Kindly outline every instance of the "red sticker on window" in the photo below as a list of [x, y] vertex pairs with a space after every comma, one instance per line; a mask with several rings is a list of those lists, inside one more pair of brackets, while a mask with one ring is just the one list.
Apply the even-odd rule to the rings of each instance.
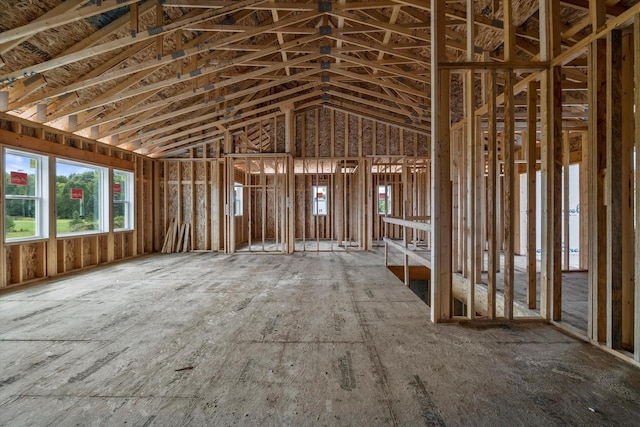
[[122, 187], [120, 183], [115, 183], [113, 189], [114, 193], [118, 194], [122, 193]]
[[10, 174], [10, 182], [12, 185], [27, 186], [28, 184], [28, 177], [27, 173], [20, 172], [16, 172], [12, 171]]
[[71, 191], [71, 199], [74, 200], [82, 200], [83, 198], [83, 189], [79, 188], [72, 188]]

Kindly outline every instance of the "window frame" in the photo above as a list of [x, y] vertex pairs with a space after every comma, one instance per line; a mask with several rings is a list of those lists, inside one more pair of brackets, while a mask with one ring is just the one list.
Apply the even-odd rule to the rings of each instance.
[[[99, 179], [97, 200], [98, 206], [96, 210], [99, 214], [98, 223], [98, 229], [94, 230], [78, 231], [74, 232], [62, 233], [56, 228], [56, 238], [69, 238], [69, 237], [108, 233], [111, 228], [111, 213], [109, 207], [109, 198], [112, 192], [109, 189], [109, 173], [110, 169], [108, 167], [56, 157], [55, 160], [55, 181], [57, 184], [58, 170], [58, 164], [62, 163], [67, 165], [96, 170], [98, 173]], [[57, 191], [56, 193], [54, 222], [58, 222], [58, 211]]]
[[[111, 172], [112, 179], [111, 196], [113, 203], [110, 215], [111, 215], [111, 219], [110, 223], [114, 232], [127, 231], [135, 230], [135, 209], [134, 176], [133, 172], [114, 169]], [[115, 208], [116, 204], [123, 204], [125, 208], [124, 221], [124, 227], [118, 228], [115, 227]], [[116, 200], [114, 187], [116, 183], [115, 180], [116, 175], [125, 176], [124, 187], [124, 191], [120, 192], [124, 195], [124, 200]]]
[[[233, 201], [233, 211], [234, 217], [242, 217], [244, 214], [244, 185], [238, 182], [234, 182]], [[236, 196], [239, 194], [239, 197]]]
[[[329, 210], [328, 195], [328, 191], [329, 187], [325, 184], [313, 184], [311, 189], [312, 203], [312, 213], [311, 211], [312, 216], [327, 216]], [[322, 187], [324, 190], [325, 199], [324, 202], [326, 211], [324, 213], [318, 212], [319, 210], [320, 201], [317, 196], [318, 192]]]
[[[392, 203], [391, 205], [392, 197], [392, 184], [379, 184], [377, 187], [377, 211], [378, 215], [385, 216], [392, 214]], [[386, 211], [384, 212], [380, 210], [380, 191], [383, 187], [385, 191], [385, 195], [384, 199], [385, 203]]]
[[[36, 161], [35, 186], [34, 184], [35, 195], [10, 195], [7, 193], [6, 182], [3, 187], [4, 199], [4, 208], [2, 220], [4, 225], [4, 230], [3, 241], [8, 244], [11, 243], [32, 241], [48, 239], [50, 230], [49, 225], [49, 156], [28, 151], [16, 149], [9, 147], [4, 147], [3, 150], [1, 170], [3, 181], [7, 173], [7, 154], [25, 157]], [[33, 200], [35, 203], [35, 235], [23, 237], [7, 237], [6, 218], [7, 200]]]

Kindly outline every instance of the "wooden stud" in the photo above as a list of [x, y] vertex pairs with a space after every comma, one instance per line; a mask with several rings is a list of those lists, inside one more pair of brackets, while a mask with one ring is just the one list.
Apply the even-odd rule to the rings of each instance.
[[[519, 193], [515, 186], [515, 137], [514, 116], [515, 112], [513, 87], [515, 83], [515, 77], [512, 70], [505, 70], [504, 79], [504, 118], [503, 149], [502, 153], [504, 164], [504, 234], [505, 239], [504, 262], [505, 267], [504, 276], [504, 317], [512, 320], [513, 315], [515, 268], [514, 258], [515, 252], [515, 199]], [[513, 6], [511, 0], [505, 0], [501, 3], [503, 7], [505, 40], [504, 47], [504, 59], [508, 62], [515, 59], [515, 26], [513, 22]]]
[[431, 81], [441, 83], [431, 85], [431, 98], [432, 106], [431, 110], [434, 114], [432, 125], [431, 157], [432, 161], [432, 174], [433, 178], [431, 192], [433, 210], [432, 215], [433, 231], [432, 235], [431, 316], [433, 322], [449, 318], [451, 314], [452, 265], [451, 252], [451, 224], [452, 210], [450, 168], [450, 134], [449, 97], [450, 73], [446, 70], [439, 70], [438, 63], [446, 59], [445, 42], [445, 0], [431, 0], [431, 32], [432, 36], [431, 47]]
[[[541, 73], [541, 120], [542, 194], [542, 238], [541, 303], [540, 312], [542, 317], [557, 321], [561, 319], [562, 306], [561, 293], [562, 293], [561, 254], [560, 240], [561, 236], [561, 219], [560, 210], [561, 202], [562, 128], [562, 111], [561, 68], [556, 66]], [[551, 60], [560, 53], [559, 0], [541, 0], [539, 11], [540, 16], [541, 60]]]
[[[634, 300], [635, 304], [634, 321], [634, 358], [636, 362], [640, 362], [640, 234], [636, 229], [635, 238], [635, 263], [634, 267], [635, 275], [635, 291]], [[635, 15], [634, 20], [633, 44], [634, 52], [634, 62], [635, 106], [640, 105], [640, 13]], [[635, 187], [636, 191], [635, 206], [635, 223], [640, 225], [640, 179], [637, 174], [640, 169], [640, 128], [640, 108], [635, 108], [635, 143], [636, 161], [635, 166], [636, 174]]]
[[607, 263], [607, 295], [606, 299], [607, 315], [607, 323], [606, 342], [608, 347], [615, 349], [620, 349], [622, 345], [622, 258], [623, 254], [622, 241], [622, 106], [622, 31], [614, 30], [607, 35], [607, 94], [606, 149], [607, 169], [606, 180], [607, 210], [607, 247], [606, 251]]
[[477, 222], [476, 203], [476, 179], [475, 160], [477, 153], [475, 124], [475, 82], [473, 70], [465, 73], [465, 105], [466, 119], [464, 144], [465, 150], [464, 166], [465, 174], [465, 199], [463, 202], [466, 207], [465, 211], [466, 215], [466, 224], [464, 229], [466, 254], [465, 259], [465, 268], [468, 279], [467, 310], [467, 316], [472, 320], [475, 316], [475, 287], [479, 277], [476, 261], [476, 227], [480, 226]]
[[562, 208], [563, 236], [563, 266], [564, 270], [570, 270], [569, 262], [570, 248], [569, 215], [569, 171], [570, 145], [570, 135], [568, 131], [563, 131], [563, 148], [562, 146], [563, 154], [563, 171], [562, 178], [563, 176], [562, 189], [563, 199], [562, 203], [563, 209]]
[[[191, 222], [188, 226], [190, 231], [190, 237], [191, 245], [192, 249], [196, 249], [197, 241], [196, 237], [197, 217], [197, 211], [196, 207], [197, 197], [197, 193], [195, 175], [195, 166], [194, 153], [192, 148], [191, 151], [191, 161], [189, 161], [190, 173], [190, 190], [191, 194], [190, 198], [191, 202], [191, 206], [189, 207], [191, 211]], [[182, 251], [186, 251], [186, 248]]]
[[[3, 267], [0, 267], [0, 288], [6, 287], [8, 285], [7, 280], [7, 266], [5, 242], [5, 217], [4, 213], [0, 219], [0, 265]], [[4, 196], [0, 198], [0, 212], [5, 213], [5, 179], [0, 179], [0, 193]], [[5, 151], [0, 146], [0, 170], [3, 176], [5, 175]]]
[[[357, 119], [358, 129], [357, 135], [358, 141], [358, 157], [362, 157], [363, 155], [363, 134], [362, 117], [358, 117]], [[402, 138], [401, 140], [401, 148], [402, 146]], [[400, 130], [401, 135], [402, 134], [402, 130]], [[318, 156], [317, 152], [315, 156]]]
[[634, 101], [633, 54], [634, 56], [632, 34], [624, 34], [622, 43], [621, 100], [620, 104], [621, 112], [621, 136], [622, 140], [621, 153], [621, 224], [622, 234], [621, 238], [622, 250], [622, 348], [628, 350], [632, 349], [634, 345], [633, 336], [634, 306], [634, 272], [635, 268], [633, 208], [634, 202], [633, 162], [634, 140], [634, 118], [633, 111]]
[[579, 268], [583, 270], [587, 270], [589, 265], [589, 248], [590, 244], [589, 239], [589, 163], [589, 149], [590, 144], [588, 138], [588, 133], [583, 131], [581, 134], [581, 146], [580, 177], [580, 227], [580, 232], [579, 236], [580, 244], [580, 259]]
[[497, 156], [496, 102], [496, 96], [497, 74], [495, 70], [491, 70], [489, 74], [487, 89], [488, 95], [488, 107], [487, 111], [488, 129], [487, 139], [488, 153], [487, 202], [487, 216], [488, 222], [487, 226], [488, 246], [488, 299], [487, 316], [491, 319], [495, 319], [496, 315], [496, 294], [497, 272], [500, 262], [497, 235], [497, 201], [498, 197], [497, 186], [498, 169]]
[[527, 130], [526, 137], [527, 179], [527, 304], [530, 309], [536, 309], [537, 288], [536, 265], [536, 196], [537, 192], [536, 183], [536, 170], [537, 152], [536, 148], [537, 138], [537, 85], [531, 82], [528, 87], [527, 96]]
[[[512, 319], [513, 315], [515, 268], [514, 260], [515, 248], [514, 230], [515, 226], [515, 206], [514, 199], [517, 195], [515, 187], [514, 143], [515, 137], [514, 131], [513, 82], [513, 75], [509, 70], [505, 74], [505, 101], [504, 105], [505, 115], [504, 123], [505, 127], [502, 145], [503, 149], [502, 153], [504, 162], [504, 238], [505, 245], [504, 254], [504, 316], [508, 319]], [[504, 3], [511, 3], [508, 0]]]
[[606, 167], [606, 40], [597, 40], [591, 44], [589, 51], [589, 67], [591, 74], [589, 81], [589, 104], [593, 107], [589, 109], [589, 175], [590, 179], [589, 188], [589, 269], [589, 296], [588, 333], [590, 338], [596, 341], [602, 342], [606, 341], [606, 305], [607, 273], [606, 252], [599, 249], [607, 242], [606, 209], [604, 195], [604, 176]]
[[[604, 176], [606, 168], [606, 87], [607, 83], [606, 70], [606, 39], [598, 39], [591, 43], [588, 56], [590, 73], [589, 86], [589, 102], [591, 107], [589, 111], [589, 170], [590, 174], [589, 193], [589, 250], [588, 333], [589, 337], [595, 341], [602, 342], [606, 341], [606, 253], [600, 249], [607, 243], [606, 210], [604, 192]], [[599, 28], [607, 18], [600, 9], [597, 14], [595, 9], [601, 6], [600, 2], [593, 2], [590, 6], [593, 28]]]

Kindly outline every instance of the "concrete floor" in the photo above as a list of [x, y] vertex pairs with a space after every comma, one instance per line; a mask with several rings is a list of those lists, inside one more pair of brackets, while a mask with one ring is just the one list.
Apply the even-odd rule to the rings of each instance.
[[384, 268], [382, 255], [360, 252], [225, 256], [205, 252], [147, 257], [94, 270], [41, 285], [0, 294], [0, 425], [260, 425], [637, 425], [640, 416], [640, 370], [596, 348], [542, 324], [487, 326], [434, 325], [428, 321], [427, 307], [391, 273]]

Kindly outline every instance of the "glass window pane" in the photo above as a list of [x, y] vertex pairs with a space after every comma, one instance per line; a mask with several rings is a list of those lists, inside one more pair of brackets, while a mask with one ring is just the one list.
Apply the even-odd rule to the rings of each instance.
[[31, 238], [38, 237], [38, 230], [36, 218], [37, 216], [37, 202], [33, 199], [9, 199], [5, 201], [5, 235], [7, 239], [24, 238]]
[[134, 222], [132, 217], [133, 213], [133, 176], [132, 172], [115, 171], [113, 173], [113, 215], [112, 213], [113, 229], [116, 230], [133, 229]]
[[4, 176], [5, 191], [3, 196], [5, 204], [4, 214], [5, 220], [5, 233], [4, 237], [7, 241], [25, 239], [46, 238], [48, 234], [48, 212], [46, 198], [48, 192], [47, 188], [48, 168], [48, 157], [6, 148], [4, 152]]
[[234, 183], [234, 215], [237, 216], [242, 216], [243, 214], [243, 188], [242, 184], [238, 183]]
[[56, 210], [57, 234], [69, 234], [96, 231], [101, 231], [101, 195], [102, 179], [101, 168], [100, 168], [57, 160], [56, 165]]
[[315, 186], [315, 184], [312, 188], [312, 215], [327, 215], [328, 211], [328, 199], [327, 195], [328, 187], [325, 185]]
[[378, 185], [378, 214], [384, 215], [385, 214], [391, 214], [391, 185]]
[[5, 154], [5, 191], [7, 195], [37, 196], [37, 185], [38, 161], [36, 157], [16, 153], [7, 151]]

